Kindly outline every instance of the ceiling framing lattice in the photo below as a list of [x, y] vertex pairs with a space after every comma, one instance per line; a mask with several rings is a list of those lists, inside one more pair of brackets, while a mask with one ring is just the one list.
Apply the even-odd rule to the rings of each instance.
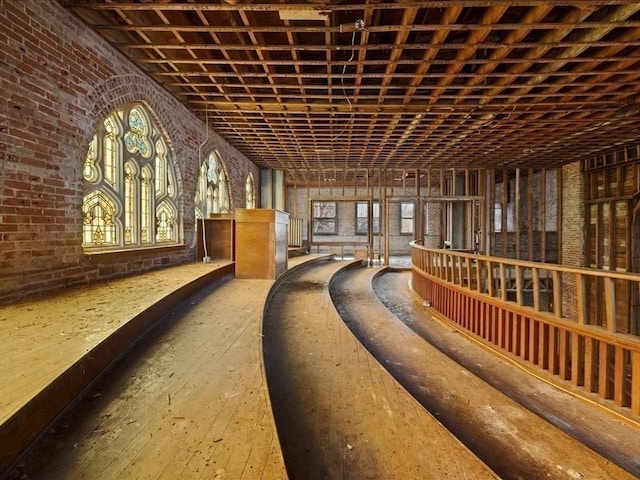
[[202, 119], [207, 111], [213, 128], [259, 166], [287, 169], [292, 179], [300, 171], [319, 169], [553, 167], [637, 143], [640, 124], [640, 2], [617, 1], [501, 1], [457, 0], [424, 2], [400, 1], [265, 3], [246, 1], [98, 1], [60, 0]]

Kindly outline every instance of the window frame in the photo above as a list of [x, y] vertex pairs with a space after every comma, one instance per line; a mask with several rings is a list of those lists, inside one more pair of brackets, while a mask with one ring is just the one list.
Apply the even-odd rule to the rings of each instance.
[[[338, 235], [338, 202], [336, 201], [313, 200], [311, 206], [313, 236], [323, 236]], [[323, 231], [318, 231], [318, 225], [334, 226]], [[317, 208], [321, 210], [327, 208], [328, 211], [318, 213], [324, 213], [324, 216], [316, 215]], [[332, 212], [332, 215], [326, 215], [326, 214]]]
[[[415, 201], [400, 201], [399, 204], [399, 234], [402, 235], [407, 235], [407, 236], [415, 234], [415, 220], [416, 208]], [[410, 205], [412, 213], [410, 217], [404, 215], [404, 211], [403, 206]], [[404, 230], [405, 221], [411, 219], [411, 231]]]
[[[101, 119], [87, 148], [83, 172], [83, 199], [82, 208], [83, 222], [82, 249], [88, 254], [118, 252], [177, 245], [181, 244], [181, 231], [182, 219], [179, 214], [176, 169], [167, 147], [167, 142], [147, 106], [139, 101], [120, 106]], [[163, 225], [158, 224], [162, 204]], [[97, 220], [96, 214], [105, 217]]]
[[[373, 222], [372, 231], [372, 235], [379, 235], [381, 231], [380, 200], [373, 200], [372, 202], [364, 201], [355, 201], [355, 211], [354, 234], [362, 236], [368, 234], [368, 207], [371, 202], [372, 205], [372, 218]], [[366, 216], [359, 216], [358, 206], [366, 206]], [[364, 225], [364, 229], [359, 228], [359, 220], [363, 218]]]

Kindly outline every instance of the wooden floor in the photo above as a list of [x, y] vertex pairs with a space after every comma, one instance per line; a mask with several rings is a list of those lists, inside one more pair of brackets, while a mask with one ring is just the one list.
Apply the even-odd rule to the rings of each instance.
[[[630, 472], [640, 473], [638, 450], [640, 431], [629, 423], [620, 422], [618, 417], [602, 411], [591, 404], [571, 396], [523, 371], [431, 318], [420, 302], [418, 308], [408, 288], [409, 272], [400, 280], [401, 273], [386, 273], [378, 277], [374, 294], [371, 269], [347, 269], [331, 283], [332, 298], [341, 309], [342, 316], [356, 336], [393, 375], [428, 411], [436, 412], [440, 422], [451, 431], [503, 478], [543, 478], [547, 479], [590, 478], [617, 480], [637, 478]], [[387, 308], [380, 302], [379, 297], [385, 299]], [[615, 464], [612, 459], [624, 466], [627, 471]], [[582, 442], [590, 442], [590, 448]]]
[[265, 365], [274, 412], [287, 468], [291, 478], [310, 480], [337, 479], [474, 479], [497, 478], [486, 466], [416, 402], [366, 350], [351, 333], [338, 314], [329, 295], [327, 282], [341, 268], [345, 267], [345, 262], [328, 262], [295, 273], [284, 281], [277, 290], [266, 312], [263, 330]]
[[[290, 270], [271, 297], [272, 280], [238, 280], [229, 275], [208, 282], [206, 287], [174, 309], [166, 308], [167, 315], [85, 394], [85, 398], [58, 420], [7, 478], [24, 480], [53, 479], [260, 479], [481, 479], [498, 477], [439, 422], [439, 411], [432, 416], [388, 372], [389, 364], [407, 361], [396, 356], [377, 361], [351, 333], [335, 309], [328, 290], [328, 280], [349, 262], [330, 262], [316, 256], [290, 258]], [[6, 355], [0, 356], [0, 412], [5, 420], [0, 427], [0, 438], [10, 438], [14, 427], [8, 419], [34, 396], [46, 397], [56, 376], [91, 363], [81, 361], [104, 346], [105, 340], [126, 329], [141, 313], [197, 279], [207, 278], [222, 266], [195, 264], [67, 292], [63, 295], [0, 309], [0, 347]], [[364, 309], [370, 337], [387, 335], [399, 353], [418, 350], [406, 333], [383, 326], [381, 310], [366, 311], [374, 302], [373, 297], [357, 299]], [[415, 378], [428, 378], [441, 397], [452, 398], [437, 382], [444, 370], [433, 352], [420, 361], [433, 371], [410, 366]], [[498, 431], [501, 424], [508, 444], [495, 444], [498, 451], [509, 450], [509, 441], [517, 441], [502, 420], [496, 400], [491, 400], [492, 409], [479, 409], [488, 418], [486, 428]], [[560, 464], [549, 478], [588, 478], [569, 461]], [[597, 478], [632, 478], [612, 465], [603, 466]], [[359, 279], [360, 291], [352, 292], [356, 300], [377, 269], [364, 269]], [[467, 383], [466, 396], [482, 398], [476, 383]], [[535, 443], [525, 445], [532, 453], [545, 451]], [[268, 298], [268, 307], [263, 330], [263, 309]], [[10, 454], [9, 449], [0, 449], [1, 456]], [[572, 443], [561, 448], [574, 451]], [[306, 269], [305, 262], [316, 262]]]
[[[134, 348], [135, 355], [128, 355], [89, 395], [72, 416], [63, 420], [55, 435], [46, 438], [19, 471], [29, 478], [202, 478], [240, 478], [286, 478], [265, 389], [260, 358], [260, 329], [263, 305], [273, 281], [233, 279], [201, 294], [190, 312], [172, 312], [163, 327]], [[110, 337], [127, 331], [129, 324], [157, 302], [170, 296], [181, 288], [226, 266], [196, 263], [68, 291], [63, 294], [0, 309], [0, 419], [0, 432], [5, 440], [0, 456], [5, 466], [23, 441], [24, 432], [15, 433], [34, 416], [21, 413], [26, 410], [37, 417], [46, 407], [28, 409], [37, 397], [47, 397], [56, 381], [63, 384], [55, 391], [64, 396], [67, 384], [59, 381], [99, 349]], [[291, 268], [314, 257], [301, 257], [290, 261]], [[184, 316], [181, 321], [171, 326], [171, 316]], [[58, 393], [47, 398], [50, 404], [56, 404]]]

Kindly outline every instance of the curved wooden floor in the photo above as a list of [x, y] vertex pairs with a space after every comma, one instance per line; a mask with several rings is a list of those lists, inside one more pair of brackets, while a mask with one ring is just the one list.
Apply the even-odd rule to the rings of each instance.
[[488, 468], [416, 402], [364, 348], [349, 331], [335, 309], [328, 292], [328, 281], [347, 262], [328, 262], [295, 272], [279, 286], [268, 305], [263, 326], [265, 367], [276, 423], [289, 476], [293, 479], [315, 480], [334, 479], [474, 479], [497, 478]]
[[[635, 477], [538, 416], [544, 413], [557, 423], [571, 429], [571, 422], [592, 423], [592, 440], [599, 432], [598, 447], [636, 474], [640, 470], [637, 446], [640, 442], [640, 431], [598, 411], [587, 404], [569, 396], [517, 369], [428, 317], [410, 296], [407, 274], [404, 281], [379, 279], [377, 287], [386, 299], [387, 306], [403, 317], [409, 328], [391, 313], [377, 298], [372, 287], [372, 271], [365, 269], [348, 269], [331, 282], [332, 295], [344, 318], [356, 335], [382, 364], [430, 411], [437, 413], [438, 419], [486, 462], [503, 478], [537, 478], [560, 479], [572, 478], [631, 479]], [[513, 397], [540, 396], [523, 403], [538, 403], [538, 412], [534, 413], [473, 374], [471, 370], [490, 379], [501, 390], [511, 390]], [[455, 358], [465, 357], [469, 370], [463, 368], [415, 332], [419, 332]], [[590, 425], [575, 425], [575, 430], [585, 429]], [[616, 448], [616, 441], [627, 444], [619, 444], [615, 455], [610, 451]]]
[[[74, 390], [93, 381], [98, 364], [106, 367], [150, 326], [168, 314], [145, 336], [50, 430], [8, 476], [27, 479], [178, 479], [287, 479], [262, 371], [260, 332], [264, 304], [274, 281], [265, 280], [236, 280], [223, 266], [223, 278], [212, 283], [219, 265], [191, 264], [65, 292], [61, 295], [0, 309], [1, 328], [16, 330], [3, 347], [13, 355], [3, 357], [2, 405], [5, 421], [0, 428], [11, 450], [0, 449], [3, 462], [9, 463], [22, 440], [15, 435], [21, 421], [47, 425], [46, 417], [68, 406]], [[290, 267], [318, 258], [311, 256], [289, 260]], [[24, 378], [24, 389], [7, 380], [12, 375]], [[173, 310], [183, 297], [191, 295], [190, 285], [200, 292]], [[23, 411], [36, 412], [36, 423]], [[109, 310], [107, 300], [117, 303]], [[38, 319], [27, 314], [38, 311]], [[77, 369], [84, 373], [79, 382]]]
[[534, 367], [529, 366], [508, 355], [497, 355], [495, 351], [486, 348], [471, 335], [467, 335], [454, 324], [430, 315], [430, 310], [424, 307], [422, 301], [407, 288], [411, 275], [409, 271], [387, 270], [376, 275], [372, 283], [376, 295], [394, 315], [420, 336], [472, 373], [517, 402], [612, 462], [621, 466], [640, 479], [640, 456], [638, 448], [640, 444], [640, 419], [631, 417], [628, 411], [616, 407], [612, 402], [601, 398], [596, 394], [585, 394], [584, 390], [573, 386], [569, 381], [557, 386], [557, 379]]
[[[325, 262], [299, 273], [292, 269], [272, 291], [273, 281], [219, 279], [178, 307], [137, 343], [39, 443], [11, 475], [25, 480], [50, 479], [287, 479], [262, 365], [263, 334], [266, 359], [283, 368], [269, 367], [270, 379], [281, 378], [280, 388], [269, 384], [274, 401], [282, 402], [274, 413], [296, 436], [281, 435], [291, 479], [496, 478], [492, 472], [434, 419], [381, 366], [350, 333], [336, 311], [327, 290], [330, 277], [346, 262]], [[39, 384], [38, 402], [60, 403], [62, 397], [46, 396], [54, 384], [59, 395], [70, 394], [52, 376], [54, 371], [71, 372], [70, 383], [77, 386], [76, 370], [115, 358], [122, 352], [109, 350], [133, 339], [134, 333], [169, 311], [168, 304], [178, 302], [176, 294], [213, 267], [195, 264], [180, 271], [169, 269], [138, 277], [102, 290], [120, 298], [119, 312], [132, 308], [128, 316], [90, 323], [90, 306], [69, 293], [54, 301], [67, 303], [43, 312], [51, 318], [41, 325], [30, 314], [33, 304], [0, 309], [0, 327], [16, 339], [11, 361], [4, 357], [0, 412], [11, 392], [18, 393], [10, 377], [20, 375], [32, 391]], [[568, 479], [589, 478], [568, 463], [558, 468]], [[629, 478], [611, 465], [592, 478]], [[33, 359], [31, 378], [16, 367], [16, 358]], [[384, 315], [381, 310], [363, 312], [367, 325], [375, 325]], [[363, 269], [359, 288], [368, 290], [375, 269]], [[269, 310], [276, 308], [276, 317], [266, 318], [262, 332], [263, 307], [270, 294]], [[16, 423], [3, 423], [0, 432], [9, 442]], [[364, 296], [358, 305], [367, 308], [378, 301]], [[280, 291], [298, 298], [293, 303], [277, 296]], [[51, 316], [62, 308], [71, 314], [64, 318]], [[290, 259], [290, 267], [315, 258]], [[153, 293], [146, 297], [140, 294], [142, 286]], [[405, 352], [408, 344], [403, 340], [397, 350]], [[407, 339], [395, 329], [392, 337]], [[294, 457], [300, 464], [294, 467], [288, 461]], [[286, 280], [294, 275], [298, 279], [287, 285]], [[402, 362], [386, 359], [386, 366]]]

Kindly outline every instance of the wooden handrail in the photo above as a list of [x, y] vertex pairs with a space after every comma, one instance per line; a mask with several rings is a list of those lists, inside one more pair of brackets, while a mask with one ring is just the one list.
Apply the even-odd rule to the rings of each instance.
[[[508, 352], [559, 377], [630, 410], [633, 414], [640, 415], [640, 337], [617, 330], [621, 327], [633, 325], [629, 313], [631, 309], [624, 302], [632, 291], [640, 289], [640, 274], [605, 271], [479, 255], [449, 250], [427, 248], [412, 242], [412, 284], [415, 291], [436, 310], [494, 347]], [[592, 291], [601, 288], [605, 302], [598, 303]]]

